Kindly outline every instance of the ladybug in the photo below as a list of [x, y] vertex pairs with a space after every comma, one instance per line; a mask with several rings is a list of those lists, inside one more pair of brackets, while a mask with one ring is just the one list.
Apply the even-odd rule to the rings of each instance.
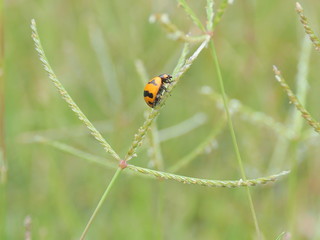
[[166, 84], [164, 83], [171, 83], [171, 80], [172, 76], [167, 74], [162, 74], [158, 76], [151, 79], [146, 85], [144, 89], [144, 99], [148, 106], [151, 106], [149, 107], [154, 108], [160, 101], [163, 94], [166, 90]]

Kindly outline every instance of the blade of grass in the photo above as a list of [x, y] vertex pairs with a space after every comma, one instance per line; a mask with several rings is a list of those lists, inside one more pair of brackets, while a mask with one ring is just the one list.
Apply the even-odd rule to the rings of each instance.
[[89, 229], [92, 224], [92, 223], [100, 209], [102, 205], [105, 201], [111, 189], [114, 185], [115, 182], [118, 178], [120, 174], [122, 169], [120, 168], [118, 168], [110, 182], [102, 196], [97, 205], [86, 226], [80, 238], [80, 240], [84, 240]]
[[[229, 112], [227, 99], [224, 87], [224, 84], [220, 68], [218, 59], [215, 48], [213, 39], [211, 39], [210, 43], [211, 55], [212, 53], [213, 60], [218, 77], [221, 92], [228, 123], [230, 132], [232, 139], [233, 144], [241, 174], [241, 175], [245, 182], [247, 180], [243, 165], [238, 145], [231, 117]], [[259, 225], [253, 203], [252, 197], [250, 191], [250, 190], [247, 186], [246, 190], [251, 212], [253, 219], [258, 239], [262, 239], [262, 235], [261, 234]]]

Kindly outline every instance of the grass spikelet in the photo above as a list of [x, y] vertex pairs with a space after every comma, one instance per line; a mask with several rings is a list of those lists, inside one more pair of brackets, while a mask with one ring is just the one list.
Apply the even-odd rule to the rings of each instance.
[[215, 27], [221, 20], [221, 19], [225, 12], [228, 6], [230, 5], [229, 0], [222, 0], [222, 2], [220, 4], [215, 16], [213, 23], [213, 28], [215, 28]]
[[281, 73], [276, 66], [273, 66], [273, 70], [275, 75], [276, 80], [280, 83], [281, 87], [284, 89], [288, 96], [290, 100], [290, 102], [294, 104], [298, 111], [300, 111], [300, 112], [302, 116], [308, 123], [311, 127], [313, 127], [316, 132], [320, 133], [320, 123], [314, 120], [313, 118], [308, 111], [304, 108], [295, 95], [290, 88], [281, 74]]
[[300, 21], [303, 25], [304, 29], [306, 33], [309, 37], [314, 46], [317, 51], [320, 51], [320, 41], [318, 37], [316, 36], [314, 32], [310, 26], [307, 18], [304, 14], [304, 11], [301, 5], [297, 1], [296, 6], [296, 10], [299, 15], [300, 19]]
[[207, 0], [206, 12], [207, 16], [207, 21], [206, 28], [208, 32], [212, 32], [213, 30], [213, 25], [214, 11], [213, 6], [214, 8], [214, 4], [213, 0]]
[[245, 187], [254, 186], [276, 181], [281, 176], [287, 175], [291, 171], [283, 171], [277, 174], [265, 177], [255, 179], [243, 180], [242, 179], [234, 181], [228, 181], [204, 179], [189, 177], [173, 174], [165, 172], [157, 171], [136, 166], [132, 165], [128, 165], [127, 168], [128, 169], [144, 174], [158, 178], [166, 180], [171, 180], [186, 184], [191, 184], [204, 186], [209, 187], [225, 187], [230, 188]]
[[55, 86], [58, 90], [62, 97], [68, 104], [74, 113], [75, 112], [79, 119], [86, 125], [90, 132], [94, 137], [104, 148], [106, 152], [112, 155], [112, 157], [119, 161], [120, 161], [120, 157], [118, 155], [96, 129], [76, 104], [57, 78], [50, 65], [46, 57], [40, 41], [36, 26], [36, 23], [34, 19], [31, 19], [32, 38], [35, 44], [35, 48], [38, 53], [40, 60], [42, 63], [45, 70]]

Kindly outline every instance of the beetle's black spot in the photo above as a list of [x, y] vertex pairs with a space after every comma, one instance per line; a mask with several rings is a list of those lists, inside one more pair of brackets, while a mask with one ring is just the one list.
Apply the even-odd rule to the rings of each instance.
[[149, 101], [148, 100], [148, 105], [153, 108], [154, 107], [154, 103], [153, 103]]
[[151, 93], [148, 91], [144, 91], [144, 97], [154, 98], [153, 97], [153, 93]]
[[150, 84], [151, 84], [155, 86], [159, 86], [158, 85], [155, 81], [154, 79], [152, 80], [151, 80], [147, 83]]

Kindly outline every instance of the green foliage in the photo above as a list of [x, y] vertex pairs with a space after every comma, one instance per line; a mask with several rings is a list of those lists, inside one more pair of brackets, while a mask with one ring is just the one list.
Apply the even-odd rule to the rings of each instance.
[[[7, 45], [6, 68], [6, 111], [8, 178], [1, 186], [6, 192], [0, 200], [7, 213], [6, 224], [0, 235], [6, 240], [31, 236], [35, 239], [71, 239], [87, 235], [93, 239], [250, 239], [256, 234], [267, 239], [282, 239], [290, 235], [295, 239], [318, 238], [320, 223], [317, 216], [319, 209], [318, 147], [319, 141], [287, 102], [272, 77], [270, 66], [274, 63], [280, 67], [288, 82], [276, 71], [276, 75], [284, 89], [297, 102], [292, 102], [312, 126], [317, 130], [317, 81], [318, 56], [307, 55], [307, 48], [299, 47], [303, 34], [297, 38], [294, 10], [287, 1], [258, 2], [222, 1], [217, 3], [209, 0], [195, 4], [190, 1], [179, 1], [181, 8], [172, 2], [163, 3], [138, 0], [130, 8], [124, 8], [121, 1], [94, 1], [89, 3], [58, 1], [42, 3], [11, 3], [6, 6], [7, 17], [6, 38]], [[141, 78], [145, 84], [148, 78], [163, 73], [172, 73], [174, 82], [156, 109], [148, 109], [143, 100]], [[32, 16], [36, 18], [46, 54], [55, 72], [51, 68], [44, 54], [35, 26], [33, 36], [42, 62], [51, 79], [67, 103], [103, 147], [95, 143], [85, 127], [79, 126], [79, 122], [51, 88], [36, 59], [26, 24]], [[246, 194], [242, 190], [199, 187], [195, 185], [230, 187], [251, 186], [273, 181], [287, 172], [272, 175], [285, 169], [293, 169], [288, 179], [284, 178], [275, 184], [252, 187]], [[298, 64], [296, 92], [290, 89], [295, 72]], [[160, 23], [164, 30], [147, 22], [151, 13], [154, 21]], [[173, 138], [161, 137], [166, 129], [176, 133]], [[235, 146], [231, 148], [230, 129], [236, 133]], [[122, 159], [130, 162], [120, 175], [119, 163], [123, 163]], [[185, 119], [192, 119], [184, 131], [178, 130]], [[205, 120], [199, 123], [192, 116], [205, 114]], [[302, 226], [312, 221], [314, 227], [307, 230]], [[254, 233], [254, 223], [259, 225], [261, 233]], [[235, 159], [240, 157], [241, 177]], [[320, 9], [320, 4], [315, 3], [307, 8]], [[216, 47], [207, 48], [213, 37]], [[217, 57], [214, 66], [210, 51]], [[230, 113], [228, 122], [225, 117], [225, 112]], [[210, 179], [241, 179], [231, 181]], [[201, 89], [212, 89], [204, 94]], [[312, 88], [309, 92], [307, 78]], [[310, 28], [306, 21], [302, 25]], [[25, 9], [32, 9], [26, 15]], [[308, 64], [311, 57], [314, 64]], [[216, 73], [221, 72], [218, 80]], [[313, 115], [306, 111], [304, 105]]]

